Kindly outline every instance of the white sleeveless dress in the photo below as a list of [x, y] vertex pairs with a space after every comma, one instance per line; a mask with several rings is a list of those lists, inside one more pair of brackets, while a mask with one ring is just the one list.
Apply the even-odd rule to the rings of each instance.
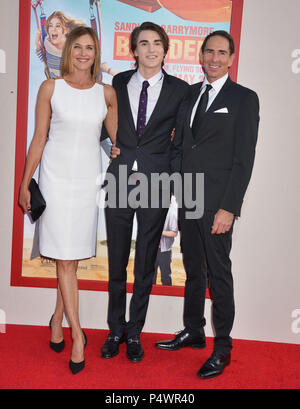
[[97, 177], [101, 171], [100, 138], [102, 125], [107, 113], [103, 86], [97, 83], [91, 88], [83, 90], [76, 89], [70, 86], [62, 79], [57, 79], [51, 101], [52, 115], [48, 139], [42, 157], [40, 167], [39, 187], [46, 202], [46, 208], [39, 221], [39, 244], [41, 256], [63, 260], [74, 260], [88, 258], [96, 255], [97, 224], [98, 218], [97, 194], [100, 188], [97, 183]]

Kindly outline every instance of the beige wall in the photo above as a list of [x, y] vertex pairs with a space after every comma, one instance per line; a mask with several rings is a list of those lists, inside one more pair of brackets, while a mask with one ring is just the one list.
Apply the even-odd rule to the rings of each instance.
[[[300, 308], [300, 281], [298, 257], [299, 200], [300, 194], [298, 177], [299, 130], [298, 124], [300, 87], [300, 42], [298, 33], [300, 6], [299, 0], [244, 0], [244, 8], [240, 52], [238, 82], [253, 89], [259, 94], [261, 105], [261, 121], [256, 161], [252, 181], [247, 193], [241, 219], [237, 222], [234, 234], [232, 257], [235, 282], [236, 318], [233, 335], [237, 338], [300, 343], [300, 324], [297, 319]], [[7, 323], [46, 325], [52, 311], [55, 300], [55, 291], [51, 289], [10, 287], [11, 240], [12, 234], [14, 162], [17, 74], [18, 26], [10, 23], [17, 20], [18, 0], [2, 0], [0, 7], [0, 108], [1, 138], [0, 161], [1, 206], [0, 221], [0, 309], [6, 313]], [[145, 331], [170, 333], [182, 328], [182, 312], [183, 298], [177, 297], [151, 296]], [[82, 291], [80, 309], [81, 319], [83, 327], [106, 328], [107, 292]], [[210, 301], [206, 301], [207, 335], [213, 334], [210, 323]]]

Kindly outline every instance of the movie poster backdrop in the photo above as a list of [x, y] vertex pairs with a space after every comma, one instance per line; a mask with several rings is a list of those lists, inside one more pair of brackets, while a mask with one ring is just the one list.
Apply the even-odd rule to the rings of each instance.
[[[34, 131], [34, 114], [37, 94], [41, 83], [48, 78], [60, 77], [60, 63], [63, 45], [70, 30], [79, 25], [91, 26], [96, 32], [101, 46], [101, 80], [105, 83], [111, 84], [113, 76], [122, 71], [134, 68], [134, 62], [129, 49], [129, 37], [133, 29], [145, 21], [152, 21], [162, 26], [170, 37], [170, 48], [165, 60], [164, 69], [170, 74], [180, 78], [191, 84], [201, 81], [204, 75], [199, 62], [199, 53], [202, 42], [207, 34], [220, 29], [231, 32], [235, 40], [237, 49], [235, 63], [230, 72], [232, 78], [236, 81], [240, 31], [243, 1], [238, 0], [72, 0], [21, 0], [20, 6], [19, 63], [16, 162], [14, 223], [13, 234], [12, 285], [47, 287], [56, 287], [55, 261], [40, 257], [38, 250], [38, 225], [32, 222], [29, 215], [24, 216], [17, 203], [18, 192], [23, 173], [25, 159]], [[96, 257], [80, 261], [78, 270], [79, 288], [93, 290], [107, 290], [108, 270], [106, 232], [103, 207], [99, 212], [97, 251]], [[167, 256], [157, 260], [157, 274], [152, 293], [168, 295], [182, 295], [185, 282], [185, 275], [180, 248], [179, 232], [173, 240], [170, 260]], [[128, 291], [132, 291], [136, 227], [135, 223], [128, 269]], [[110, 143], [107, 139], [101, 145], [102, 169], [103, 173], [109, 164]], [[176, 202], [173, 201], [170, 210], [171, 230], [177, 232], [176, 209]], [[38, 168], [34, 176], [38, 180]], [[172, 273], [161, 271], [165, 268]], [[162, 278], [170, 275], [168, 280]]]

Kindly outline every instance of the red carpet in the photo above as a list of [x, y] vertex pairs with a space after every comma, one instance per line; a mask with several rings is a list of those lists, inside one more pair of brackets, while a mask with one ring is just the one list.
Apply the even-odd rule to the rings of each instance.
[[100, 348], [106, 337], [107, 331], [85, 329], [88, 339], [88, 344], [85, 352], [86, 366], [84, 371], [74, 376], [69, 370], [68, 366], [71, 350], [70, 329], [64, 329], [64, 335], [66, 342], [66, 348], [61, 354], [57, 354], [48, 347], [50, 332], [48, 327], [7, 325], [5, 334], [0, 333], [0, 389], [59, 389], [63, 388], [108, 389], [240, 389], [296, 389], [300, 388], [300, 345], [259, 342], [253, 341], [235, 340], [231, 364], [220, 377], [208, 380], [202, 380], [196, 376], [198, 370], [212, 352], [212, 338], [208, 339], [207, 349], [199, 350], [188, 348], [173, 352], [157, 350], [154, 346], [154, 342], [164, 339], [168, 339], [165, 334], [142, 334], [141, 340], [145, 351], [145, 356], [143, 362], [132, 364], [126, 357], [126, 347], [123, 343], [120, 348], [120, 354], [115, 358], [108, 360], [100, 358]]

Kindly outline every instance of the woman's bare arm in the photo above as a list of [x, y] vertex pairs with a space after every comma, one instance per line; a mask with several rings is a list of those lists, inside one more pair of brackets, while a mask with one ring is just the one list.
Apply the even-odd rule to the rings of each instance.
[[117, 98], [116, 93], [113, 87], [109, 85], [105, 84], [104, 87], [104, 94], [107, 107], [108, 111], [105, 119], [104, 122], [106, 129], [113, 144], [117, 143], [116, 142], [116, 136], [118, 125], [118, 113]]
[[54, 88], [54, 79], [49, 79], [51, 80], [44, 81], [41, 86], [38, 93], [36, 108], [36, 122], [34, 135], [28, 152], [23, 179], [20, 189], [19, 202], [24, 211], [28, 211], [30, 208], [30, 193], [28, 189], [29, 183], [41, 159], [42, 155], [47, 139], [51, 116], [52, 112], [50, 103]]

